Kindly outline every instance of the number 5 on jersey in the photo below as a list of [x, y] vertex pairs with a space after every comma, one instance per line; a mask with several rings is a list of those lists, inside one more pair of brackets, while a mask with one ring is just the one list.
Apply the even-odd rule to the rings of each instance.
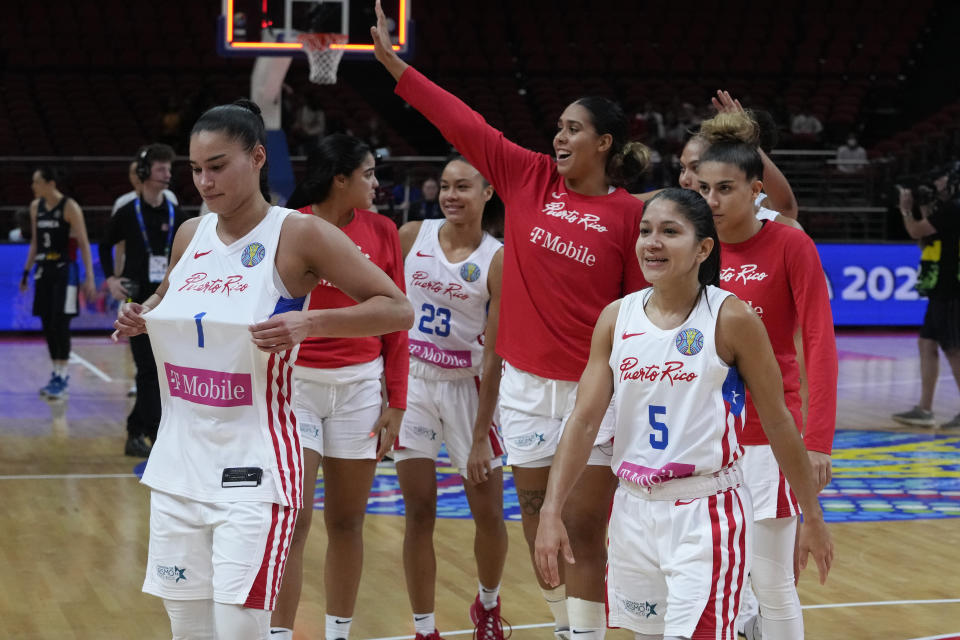
[[666, 424], [658, 420], [657, 416], [661, 415], [665, 417], [666, 411], [666, 407], [657, 405], [649, 405], [649, 420], [651, 427], [655, 432], [650, 434], [649, 440], [652, 448], [659, 450], [663, 450], [667, 448], [668, 442], [668, 428]]

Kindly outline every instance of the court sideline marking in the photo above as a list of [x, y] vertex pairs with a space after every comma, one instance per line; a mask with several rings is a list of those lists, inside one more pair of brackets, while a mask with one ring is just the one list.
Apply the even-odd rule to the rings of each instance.
[[[878, 606], [892, 606], [914, 604], [939, 604], [960, 603], [960, 598], [952, 599], [912, 600], [860, 602], [808, 605], [802, 606], [802, 609], [819, 609]], [[512, 629], [526, 629], [552, 627], [554, 622], [522, 625], [512, 625]], [[463, 629], [465, 630], [444, 631], [443, 636], [465, 635], [474, 633], [475, 629]], [[408, 640], [415, 639], [414, 635], [397, 636], [374, 638], [368, 640]], [[926, 638], [919, 638], [914, 640], [936, 640], [940, 638], [954, 638], [954, 633]]]
[[70, 351], [69, 361], [81, 364], [99, 378], [105, 382], [112, 382], [113, 380], [110, 376], [87, 360], [80, 356], [76, 352]]

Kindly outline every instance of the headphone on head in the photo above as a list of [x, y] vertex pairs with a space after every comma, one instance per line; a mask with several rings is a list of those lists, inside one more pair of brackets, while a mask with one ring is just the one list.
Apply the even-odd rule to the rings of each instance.
[[145, 182], [149, 179], [151, 172], [151, 165], [149, 161], [150, 151], [149, 147], [144, 147], [139, 153], [136, 160], [135, 174], [141, 182]]

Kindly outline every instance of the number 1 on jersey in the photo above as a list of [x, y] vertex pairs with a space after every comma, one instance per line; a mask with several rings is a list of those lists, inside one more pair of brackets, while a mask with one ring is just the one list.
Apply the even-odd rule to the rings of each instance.
[[649, 423], [656, 433], [650, 434], [649, 440], [652, 448], [659, 450], [665, 450], [668, 444], [668, 428], [666, 424], [658, 420], [657, 415], [666, 415], [666, 407], [657, 405], [649, 405]]
[[204, 337], [202, 325], [202, 317], [205, 316], [206, 312], [200, 312], [194, 316], [196, 323], [198, 338], [198, 348], [204, 348]]

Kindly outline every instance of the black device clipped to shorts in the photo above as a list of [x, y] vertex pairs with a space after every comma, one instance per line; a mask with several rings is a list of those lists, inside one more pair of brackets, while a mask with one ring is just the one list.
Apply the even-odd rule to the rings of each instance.
[[262, 473], [262, 469], [257, 467], [239, 467], [235, 468], [223, 468], [221, 484], [222, 488], [245, 487], [255, 487], [261, 485]]

